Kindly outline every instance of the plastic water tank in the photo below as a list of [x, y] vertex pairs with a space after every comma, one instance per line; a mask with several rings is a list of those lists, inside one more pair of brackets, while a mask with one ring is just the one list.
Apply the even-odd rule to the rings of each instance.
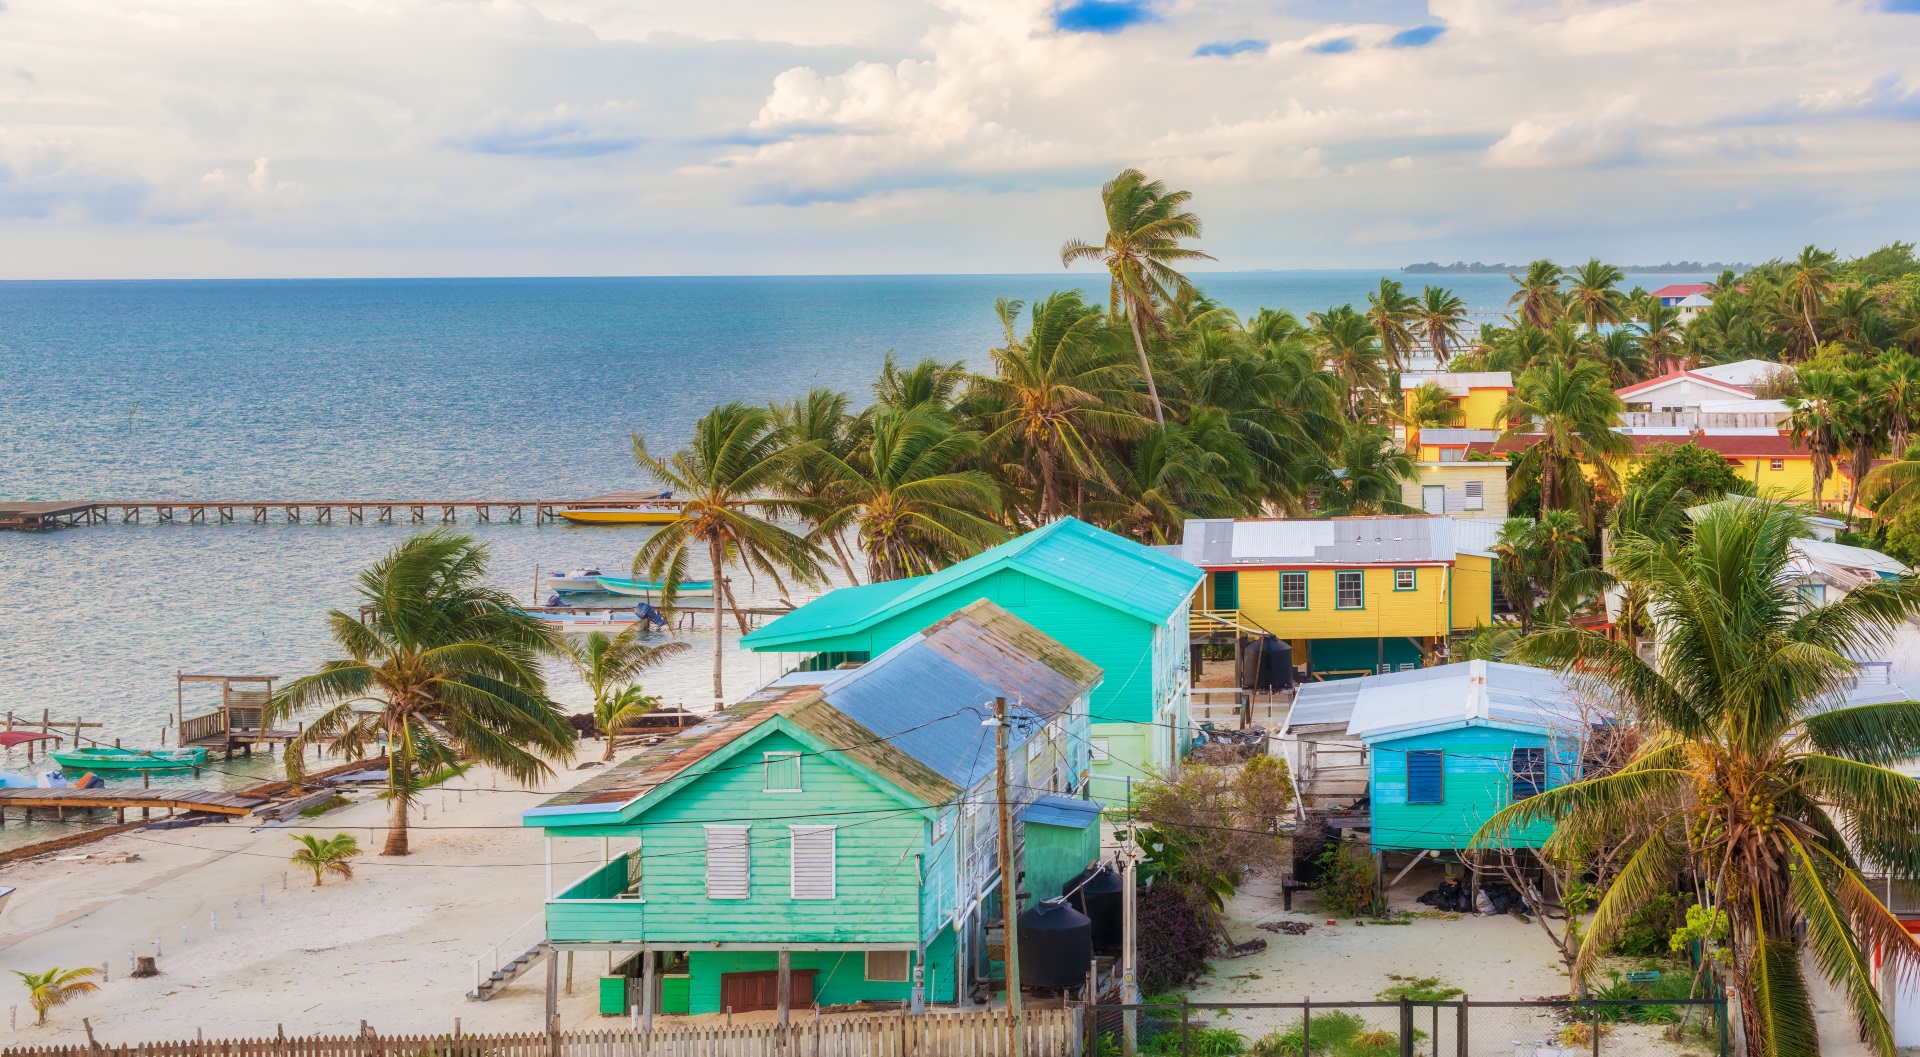
[[1070, 903], [1091, 920], [1093, 949], [1097, 954], [1118, 955], [1123, 942], [1123, 880], [1115, 871], [1102, 864], [1090, 868], [1063, 885], [1063, 894], [1071, 891]]
[[1052, 904], [1042, 902], [1018, 916], [1020, 978], [1023, 987], [1066, 989], [1084, 986], [1092, 961], [1092, 924], [1087, 916], [1065, 904]]

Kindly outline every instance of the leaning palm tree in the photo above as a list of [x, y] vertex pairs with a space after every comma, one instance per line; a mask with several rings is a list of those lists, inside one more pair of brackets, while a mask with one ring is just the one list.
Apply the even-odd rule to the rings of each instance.
[[1824, 509], [1826, 484], [1832, 472], [1834, 458], [1840, 449], [1841, 435], [1844, 429], [1844, 410], [1852, 395], [1844, 377], [1837, 372], [1821, 369], [1805, 369], [1799, 373], [1801, 393], [1784, 400], [1790, 410], [1788, 424], [1790, 438], [1807, 449], [1811, 462], [1813, 501], [1816, 509]]
[[340, 833], [328, 839], [308, 834], [289, 835], [302, 846], [288, 858], [291, 863], [311, 872], [314, 878], [313, 887], [320, 887], [324, 876], [329, 873], [339, 874], [344, 880], [353, 877], [352, 859], [361, 852], [356, 839], [352, 834]]
[[767, 410], [734, 401], [717, 407], [696, 421], [690, 446], [662, 460], [654, 456], [641, 436], [632, 436], [634, 458], [641, 468], [672, 488], [681, 500], [680, 517], [643, 542], [632, 562], [634, 573], [662, 583], [663, 605], [673, 607], [694, 549], [703, 549], [714, 581], [713, 702], [716, 710], [725, 704], [723, 681], [724, 635], [722, 608], [729, 608], [744, 634], [745, 621], [726, 575], [729, 565], [740, 564], [751, 574], [765, 575], [785, 593], [787, 576], [802, 584], [823, 583], [821, 564], [826, 555], [817, 543], [770, 520], [784, 505], [773, 493], [795, 462], [814, 453], [804, 445], [793, 446]]
[[1114, 484], [1113, 494], [1090, 505], [1092, 520], [1113, 532], [1150, 545], [1163, 545], [1178, 538], [1187, 519], [1232, 513], [1233, 496], [1220, 480], [1229, 461], [1221, 452], [1210, 450], [1194, 439], [1194, 430], [1178, 424], [1154, 429], [1134, 445], [1131, 458], [1119, 460], [1109, 475]]
[[1347, 419], [1353, 423], [1371, 421], [1381, 409], [1388, 377], [1370, 321], [1348, 305], [1341, 305], [1322, 313], [1308, 313], [1314, 329], [1309, 339], [1318, 352], [1325, 366], [1344, 386]]
[[1414, 322], [1421, 340], [1427, 344], [1438, 366], [1445, 370], [1451, 355], [1451, 349], [1462, 342], [1462, 331], [1467, 321], [1467, 306], [1465, 301], [1448, 290], [1430, 285], [1424, 287], [1413, 309]]
[[635, 689], [628, 685], [642, 672], [663, 663], [667, 658], [692, 648], [689, 642], [674, 640], [653, 644], [641, 638], [639, 627], [631, 627], [611, 637], [602, 632], [592, 632], [582, 638], [569, 638], [562, 641], [562, 652], [593, 696], [593, 712], [596, 724], [606, 737], [602, 760], [612, 760], [619, 731], [650, 709], [634, 709], [632, 699], [622, 702], [622, 691]]
[[1401, 370], [1417, 340], [1412, 322], [1417, 305], [1413, 298], [1405, 294], [1400, 283], [1391, 279], [1381, 278], [1378, 291], [1368, 295], [1369, 308], [1364, 315], [1373, 328], [1383, 355], [1391, 371]]
[[1836, 254], [1819, 250], [1810, 243], [1802, 249], [1798, 257], [1789, 267], [1783, 302], [1800, 316], [1805, 328], [1804, 336], [1805, 348], [1812, 349], [1820, 340], [1815, 320], [1821, 309], [1821, 304], [1834, 280], [1833, 266]]
[[[859, 584], [844, 539], [846, 523], [828, 520], [835, 505], [827, 495], [838, 481], [830, 466], [831, 459], [847, 457], [857, 443], [858, 420], [848, 413], [850, 401], [846, 394], [816, 386], [802, 399], [768, 405], [774, 426], [795, 450], [772, 488], [775, 494], [794, 501], [768, 510], [776, 516], [803, 519], [813, 523], [811, 538], [825, 541], [851, 584]], [[892, 353], [888, 353], [877, 389], [899, 377]]]
[[1862, 584], [1837, 601], [1809, 609], [1796, 590], [1791, 542], [1807, 531], [1800, 515], [1776, 503], [1716, 504], [1697, 518], [1691, 536], [1675, 539], [1631, 534], [1617, 541], [1613, 562], [1620, 577], [1645, 584], [1657, 617], [1657, 661], [1644, 661], [1630, 645], [1593, 631], [1561, 627], [1541, 631], [1516, 647], [1510, 659], [1558, 668], [1620, 702], [1646, 735], [1639, 749], [1610, 773], [1535, 794], [1496, 813], [1475, 837], [1476, 846], [1498, 845], [1519, 828], [1541, 821], [1556, 826], [1545, 853], [1627, 833], [1629, 844], [1586, 929], [1573, 968], [1577, 979], [1592, 972], [1623, 924], [1655, 900], [1669, 899], [1677, 876], [1693, 876], [1706, 911], [1728, 923], [1729, 980], [1738, 996], [1747, 1046], [1758, 1057], [1816, 1054], [1819, 1048], [1803, 963], [1816, 967], [1851, 1007], [1862, 1036], [1889, 1057], [1895, 1044], [1876, 989], [1877, 960], [1902, 980], [1920, 971], [1920, 948], [1875, 895], [1884, 883], [1920, 880], [1920, 784], [1886, 765], [1920, 753], [1920, 703], [1846, 706], [1846, 693], [1859, 668], [1849, 657], [1888, 645], [1896, 625], [1920, 611], [1920, 583], [1911, 578]]
[[1524, 276], [1509, 276], [1518, 288], [1510, 297], [1508, 304], [1515, 309], [1516, 320], [1544, 331], [1565, 309], [1560, 287], [1561, 270], [1552, 260], [1541, 259], [1530, 263]]
[[59, 966], [40, 973], [31, 973], [18, 970], [10, 970], [21, 979], [29, 992], [29, 1004], [37, 1013], [36, 1025], [44, 1026], [48, 1012], [55, 1006], [61, 1005], [82, 994], [95, 992], [99, 987], [89, 979], [99, 971], [92, 967], [63, 970]]
[[426, 777], [463, 759], [480, 762], [527, 784], [551, 776], [550, 762], [571, 756], [575, 737], [561, 709], [547, 695], [539, 659], [556, 648], [551, 633], [508, 594], [486, 584], [487, 549], [466, 536], [440, 529], [409, 537], [359, 576], [360, 617], [336, 609], [328, 613], [329, 634], [346, 655], [284, 685], [270, 699], [261, 723], [266, 727], [308, 709], [322, 709], [285, 748], [287, 774], [298, 782], [309, 746], [328, 745], [351, 758], [381, 744], [387, 751], [391, 822], [382, 855], [407, 855], [409, 805]]
[[868, 579], [875, 583], [930, 573], [1006, 540], [1006, 532], [989, 518], [998, 508], [992, 480], [980, 471], [957, 467], [980, 448], [980, 436], [970, 431], [952, 429], [930, 406], [908, 411], [883, 411], [873, 416], [865, 444], [851, 458], [834, 464], [839, 481], [834, 493], [841, 507], [832, 515], [857, 527], [860, 546], [866, 551]]
[[1514, 474], [1521, 478], [1538, 478], [1541, 510], [1578, 509], [1591, 528], [1594, 505], [1593, 492], [1583, 469], [1611, 488], [1619, 479], [1612, 461], [1632, 450], [1632, 442], [1612, 428], [1623, 405], [1609, 383], [1605, 370], [1596, 362], [1588, 358], [1567, 366], [1555, 360], [1522, 373], [1498, 415], [1509, 424], [1502, 439], [1527, 445]]
[[1146, 348], [1146, 332], [1158, 329], [1160, 307], [1179, 295], [1191, 293], [1192, 283], [1172, 265], [1182, 261], [1214, 259], [1203, 252], [1179, 245], [1183, 240], [1200, 238], [1201, 222], [1197, 215], [1184, 209], [1192, 196], [1187, 191], [1168, 191], [1163, 181], [1150, 181], [1141, 171], [1128, 168], [1106, 184], [1101, 193], [1108, 230], [1100, 246], [1071, 238], [1060, 250], [1063, 267], [1080, 260], [1099, 261], [1110, 273], [1110, 314], [1127, 318], [1157, 424], [1165, 421]]

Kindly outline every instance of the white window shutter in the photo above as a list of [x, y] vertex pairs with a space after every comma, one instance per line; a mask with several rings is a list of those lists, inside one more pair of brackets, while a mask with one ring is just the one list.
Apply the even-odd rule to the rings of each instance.
[[836, 826], [791, 826], [791, 897], [796, 900], [830, 900], [836, 897], [836, 871], [835, 866]]
[[707, 862], [706, 867], [706, 890], [709, 899], [748, 899], [750, 894], [749, 879], [750, 858], [749, 849], [749, 827], [737, 825], [706, 825], [705, 829]]

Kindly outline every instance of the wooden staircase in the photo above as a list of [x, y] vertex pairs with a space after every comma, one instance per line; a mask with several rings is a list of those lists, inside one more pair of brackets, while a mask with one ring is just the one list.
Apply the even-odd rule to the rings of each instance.
[[470, 1001], [487, 1001], [515, 979], [553, 953], [552, 945], [544, 939], [507, 963], [495, 969], [470, 992], [465, 997]]

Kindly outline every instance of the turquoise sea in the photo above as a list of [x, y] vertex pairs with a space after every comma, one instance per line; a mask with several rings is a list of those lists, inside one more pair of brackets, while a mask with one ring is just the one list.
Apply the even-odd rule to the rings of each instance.
[[[1088, 273], [990, 276], [0, 283], [0, 499], [305, 499], [575, 497], [644, 486], [629, 455], [634, 431], [671, 451], [697, 416], [718, 402], [782, 400], [821, 384], [862, 396], [886, 354], [983, 362], [999, 338], [995, 297], [1029, 299], [1075, 285], [1104, 298], [1104, 286]], [[0, 712], [104, 721], [103, 738], [150, 745], [174, 708], [176, 671], [297, 675], [330, 655], [322, 621], [326, 609], [352, 605], [354, 574], [409, 531], [403, 527], [333, 525], [117, 526], [0, 535]], [[1413, 276], [1362, 271], [1214, 273], [1196, 277], [1208, 294], [1242, 314], [1267, 306], [1303, 313], [1363, 298], [1382, 276], [1449, 287], [1491, 321], [1513, 287], [1506, 275]], [[492, 548], [500, 584], [530, 597], [536, 564], [625, 566], [644, 530], [494, 524], [469, 528]], [[704, 701], [711, 676], [698, 650], [647, 681], [668, 700]], [[761, 671], [754, 656], [730, 650], [729, 691], [745, 691]], [[578, 684], [556, 672], [557, 695], [574, 705], [585, 701]], [[1631, 276], [1648, 289], [1692, 277]], [[0, 769], [24, 767], [18, 751]]]

